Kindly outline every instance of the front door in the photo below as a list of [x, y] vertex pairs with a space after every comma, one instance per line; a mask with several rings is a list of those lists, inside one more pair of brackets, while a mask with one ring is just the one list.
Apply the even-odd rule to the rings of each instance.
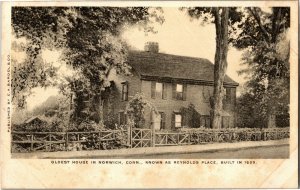
[[153, 126], [155, 130], [160, 130], [161, 128], [161, 124], [162, 118], [160, 113], [157, 114], [153, 112], [153, 118], [152, 116], [153, 120], [152, 123], [153, 121]]

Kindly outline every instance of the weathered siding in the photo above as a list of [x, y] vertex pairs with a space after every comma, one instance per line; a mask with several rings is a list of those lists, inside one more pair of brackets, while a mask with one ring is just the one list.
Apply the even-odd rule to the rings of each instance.
[[[187, 84], [186, 100], [174, 100], [172, 97], [172, 83], [164, 83], [166, 88], [166, 96], [165, 100], [160, 97], [155, 99], [151, 98], [151, 81], [142, 80], [141, 85], [141, 90], [147, 98], [149, 100], [156, 106], [159, 112], [164, 112], [166, 117], [166, 128], [171, 128], [172, 116], [172, 112], [179, 112], [182, 107], [188, 108], [189, 104], [194, 105], [199, 114], [210, 116], [210, 109], [209, 96], [213, 96], [213, 86], [197, 85]], [[235, 104], [235, 87], [231, 94], [231, 103], [225, 103], [225, 108], [226, 112], [232, 116], [229, 122], [230, 127], [234, 127], [234, 123], [235, 116], [234, 112]], [[148, 110], [145, 117], [147, 126], [151, 126], [150, 114]]]
[[[191, 104], [193, 104], [200, 115], [210, 116], [210, 108], [209, 97], [213, 95], [213, 86], [191, 84], [187, 84], [186, 95], [186, 100], [176, 100], [172, 98], [172, 83], [163, 83], [166, 91], [166, 97], [163, 99], [160, 97], [151, 98], [151, 81], [144, 80], [140, 80], [139, 76], [135, 73], [131, 76], [117, 75], [115, 71], [112, 71], [109, 77], [109, 81], [114, 81], [115, 86], [113, 90], [113, 94], [111, 102], [113, 107], [113, 111], [115, 118], [119, 117], [118, 113], [125, 110], [128, 101], [121, 101], [122, 93], [122, 82], [128, 82], [128, 100], [130, 100], [135, 94], [139, 92], [143, 93], [146, 98], [155, 105], [158, 111], [165, 113], [165, 122], [166, 128], [170, 129], [172, 121], [172, 114], [175, 112], [179, 112], [181, 108], [187, 108]], [[224, 100], [224, 108], [227, 113], [231, 115], [229, 123], [230, 127], [235, 127], [235, 109], [236, 91], [234, 87], [230, 92], [230, 98], [231, 102], [229, 103]], [[151, 124], [151, 115], [150, 110], [146, 110], [145, 115], [145, 124], [144, 128], [150, 128]], [[108, 108], [107, 101], [105, 101], [104, 106], [104, 120], [108, 112]]]
[[[113, 104], [111, 105], [113, 110], [114, 116], [117, 120], [119, 112], [124, 111], [125, 111], [126, 105], [131, 98], [136, 94], [141, 91], [141, 81], [135, 72], [132, 72], [132, 75], [128, 76], [126, 76], [122, 74], [117, 74], [115, 70], [112, 70], [109, 75], [108, 80], [114, 82], [114, 86], [112, 90], [112, 94], [110, 94], [110, 97], [105, 97], [104, 106], [104, 120], [106, 120], [109, 107], [108, 105], [109, 101]], [[127, 81], [128, 85], [128, 100], [123, 102], [122, 97], [122, 83]]]

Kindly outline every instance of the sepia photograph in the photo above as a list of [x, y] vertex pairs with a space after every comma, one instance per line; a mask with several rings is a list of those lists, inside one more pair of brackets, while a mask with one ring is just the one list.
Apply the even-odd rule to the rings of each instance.
[[[42, 164], [52, 167], [49, 171], [50, 176], [59, 165], [66, 173], [68, 164], [77, 170], [86, 166], [86, 171], [94, 165], [93, 172], [110, 166], [116, 168], [110, 172], [123, 170], [118, 174], [125, 175], [122, 167], [133, 167], [125, 177], [135, 176], [134, 169], [153, 166], [152, 170], [162, 168], [165, 174], [172, 171], [165, 168], [172, 166], [184, 172], [183, 167], [205, 167], [205, 172], [216, 171], [215, 167], [234, 168], [251, 167], [268, 171], [264, 174], [259, 172], [257, 177], [266, 175], [265, 182], [277, 173], [275, 169], [270, 169], [272, 162], [288, 160], [296, 156], [294, 143], [297, 130], [295, 123], [295, 95], [297, 88], [290, 80], [298, 80], [297, 67], [297, 48], [291, 48], [291, 41], [297, 42], [295, 26], [292, 27], [292, 15], [295, 10], [289, 5], [261, 3], [256, 5], [240, 4], [201, 5], [201, 3], [181, 4], [148, 5], [144, 3], [129, 4], [121, 4], [63, 4], [10, 4], [9, 13], [2, 20], [8, 21], [7, 28], [2, 27], [2, 32], [9, 44], [5, 60], [6, 67], [0, 72], [5, 73], [5, 80], [1, 82], [3, 92], [1, 102], [5, 109], [3, 128], [6, 154], [8, 160], [5, 168], [16, 162], [24, 168], [22, 163], [37, 163], [35, 170], [44, 171]], [[126, 187], [186, 187], [187, 183], [155, 182], [149, 180], [136, 186], [132, 185]], [[277, 187], [275, 182], [259, 183], [253, 179], [248, 182], [224, 183], [227, 188], [231, 184], [237, 187]], [[97, 187], [97, 182], [87, 183], [90, 178], [84, 177], [84, 184], [75, 183], [75, 187]], [[45, 187], [72, 187], [59, 180], [61, 186], [46, 183]], [[189, 187], [199, 187], [197, 179], [193, 177]], [[121, 187], [110, 183], [101, 187]], [[203, 187], [220, 187], [216, 184]], [[192, 169], [185, 177], [193, 175]], [[169, 179], [178, 179], [177, 174]], [[11, 184], [6, 176], [6, 184]], [[289, 186], [282, 182], [280, 186]], [[273, 164], [279, 169], [280, 165]], [[158, 179], [159, 175], [151, 178]]]
[[[48, 155], [54, 157], [68, 157], [85, 156], [85, 151], [93, 151], [91, 158], [120, 157], [136, 157], [130, 154], [137, 152], [129, 150], [128, 154], [120, 154], [116, 151], [101, 153], [102, 150], [130, 149], [135, 148], [142, 149], [147, 154], [137, 155], [137, 158], [271, 158], [289, 158], [289, 65], [289, 43], [290, 9], [286, 7], [183, 7], [177, 8], [143, 7], [12, 7], [12, 14], [12, 106], [12, 154], [18, 158], [27, 155], [39, 157], [39, 152], [55, 152]], [[217, 149], [221, 152], [202, 153], [201, 148], [208, 145], [212, 149]], [[181, 146], [195, 146], [195, 152], [182, 151]], [[174, 152], [160, 147], [175, 146]], [[229, 149], [225, 146], [219, 143], [230, 143]], [[82, 155], [67, 152], [80, 151]]]

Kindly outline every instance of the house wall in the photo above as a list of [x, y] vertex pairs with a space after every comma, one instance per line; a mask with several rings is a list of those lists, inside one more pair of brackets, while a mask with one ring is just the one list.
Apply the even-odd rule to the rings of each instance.
[[[151, 98], [151, 81], [141, 80], [138, 75], [134, 71], [132, 76], [117, 75], [115, 71], [112, 71], [109, 77], [109, 81], [114, 81], [115, 86], [113, 90], [113, 95], [110, 101], [112, 103], [113, 111], [115, 118], [119, 118], [119, 112], [125, 110], [128, 101], [121, 101], [122, 93], [122, 84], [120, 83], [127, 81], [128, 83], [128, 100], [130, 100], [135, 94], [139, 92], [143, 93], [147, 100], [157, 107], [157, 111], [165, 113], [165, 124], [167, 129], [171, 129], [172, 119], [172, 114], [175, 112], [179, 112], [181, 108], [185, 107], [186, 109], [190, 103], [194, 105], [199, 114], [209, 116], [210, 114], [210, 109], [209, 96], [213, 96], [213, 86], [187, 84], [186, 95], [186, 100], [174, 100], [172, 97], [172, 83], [164, 83], [166, 90], [166, 96], [165, 100], [160, 97]], [[235, 124], [235, 111], [236, 91], [233, 87], [230, 95], [231, 103], [224, 102], [224, 108], [228, 114], [230, 114], [229, 126], [234, 128]], [[149, 109], [146, 109], [145, 114], [145, 124], [144, 128], [151, 128], [151, 113]], [[103, 116], [104, 114], [104, 120], [107, 119], [108, 107], [108, 99], [104, 103]]]
[[132, 75], [128, 76], [121, 74], [117, 74], [115, 70], [113, 68], [110, 73], [108, 77], [108, 81], [113, 81], [114, 83], [113, 89], [111, 89], [111, 93], [104, 98], [103, 112], [103, 116], [104, 120], [108, 120], [108, 113], [111, 112], [114, 114], [115, 119], [119, 119], [119, 112], [125, 111], [126, 106], [128, 102], [129, 101], [123, 101], [122, 98], [122, 83], [127, 81], [128, 85], [128, 100], [130, 100], [133, 96], [139, 92], [141, 92], [141, 81], [138, 76], [136, 72], [132, 71]]
[[[166, 119], [166, 128], [170, 130], [172, 123], [172, 114], [175, 112], [179, 112], [181, 108], [185, 107], [186, 108], [191, 104], [193, 104], [200, 115], [210, 116], [210, 109], [209, 96], [213, 96], [213, 86], [197, 85], [187, 84], [186, 96], [186, 100], [174, 100], [172, 97], [172, 83], [165, 83], [167, 98], [164, 99], [160, 98], [154, 98], [156, 99], [151, 98], [151, 81], [142, 80], [141, 85], [141, 92], [143, 92], [147, 98], [149, 100], [155, 105], [159, 112], [164, 112]], [[235, 88], [231, 88], [233, 89], [230, 94], [231, 98], [231, 103], [224, 102], [224, 108], [227, 113], [230, 114], [229, 125], [231, 127], [235, 127], [235, 107], [236, 93]], [[145, 116], [147, 126], [151, 126], [151, 117], [150, 112], [148, 109]]]

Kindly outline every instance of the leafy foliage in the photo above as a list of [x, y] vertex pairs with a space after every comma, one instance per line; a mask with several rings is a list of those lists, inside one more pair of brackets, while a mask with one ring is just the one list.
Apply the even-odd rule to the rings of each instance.
[[[243, 120], [240, 124], [242, 126], [246, 125], [249, 126], [256, 121], [262, 126], [267, 126], [266, 123], [269, 122], [272, 115], [282, 116], [288, 116], [289, 104], [289, 50], [288, 29], [290, 25], [290, 9], [287, 7], [274, 7], [267, 11], [257, 7], [236, 8], [229, 8], [229, 13], [228, 17], [229, 23], [229, 28], [228, 32], [229, 36], [228, 42], [233, 46], [237, 48], [245, 51], [243, 56], [242, 63], [248, 67], [240, 72], [240, 74], [246, 74], [248, 81], [245, 86], [246, 90], [238, 106], [241, 110], [239, 118]], [[216, 23], [216, 8], [206, 7], [194, 7], [190, 8], [182, 8], [193, 18], [202, 19], [203, 23]], [[247, 104], [246, 100], [252, 102]], [[244, 105], [250, 105], [247, 107]]]
[[[26, 111], [26, 115], [22, 115], [24, 110], [18, 110], [13, 113], [13, 118], [17, 118], [12, 121], [13, 125], [13, 130], [18, 131], [23, 131], [25, 132], [30, 131], [49, 132], [54, 131], [58, 132], [63, 131], [69, 131], [69, 121], [71, 113], [69, 109], [69, 103], [68, 97], [64, 96], [50, 96], [47, 100], [37, 107], [31, 111]], [[31, 118], [36, 118], [42, 121], [39, 123], [27, 123], [26, 121]]]
[[201, 116], [197, 110], [195, 109], [195, 105], [193, 104], [189, 104], [189, 106], [187, 108], [183, 107], [180, 109], [180, 111], [182, 114], [185, 122], [184, 122], [188, 127], [195, 128], [199, 128], [201, 125], [200, 120], [200, 116]]
[[[285, 116], [284, 120], [288, 120], [289, 102], [289, 91], [290, 87], [289, 82], [290, 77], [289, 64], [289, 45], [288, 30], [290, 23], [290, 12], [289, 8], [276, 7], [271, 9], [271, 13], [265, 12], [259, 8], [245, 8], [244, 23], [237, 26], [241, 32], [237, 36], [233, 41], [235, 47], [245, 50], [242, 60], [242, 64], [247, 65], [246, 69], [240, 71], [240, 74], [244, 74], [248, 77], [248, 81], [245, 87], [246, 89], [240, 100], [241, 105], [238, 106], [245, 111], [241, 118], [245, 123], [249, 120], [248, 116], [252, 114], [256, 121], [260, 123], [261, 121], [261, 126], [268, 127], [267, 122], [275, 123], [274, 118], [272, 115]], [[245, 107], [248, 103], [250, 107]], [[251, 102], [247, 103], [246, 104], [246, 100]], [[289, 122], [283, 122], [286, 124]]]
[[[65, 83], [60, 84], [60, 89], [65, 93], [72, 92], [76, 100], [75, 113], [73, 116], [85, 119], [93, 119], [99, 122], [99, 119], [92, 116], [99, 112], [97, 105], [101, 102], [101, 92], [107, 84], [106, 78], [111, 69], [114, 68], [119, 72], [128, 72], [128, 66], [126, 63], [126, 46], [119, 37], [123, 29], [128, 25], [139, 25], [144, 28], [145, 32], [153, 32], [154, 28], [150, 24], [154, 22], [163, 23], [163, 18], [160, 14], [163, 10], [159, 8], [150, 10], [148, 7], [128, 7], [124, 8], [118, 7], [13, 7], [12, 12], [12, 24], [13, 30], [17, 38], [25, 37], [27, 41], [26, 51], [27, 53], [27, 59], [26, 64], [18, 65], [14, 66], [12, 86], [14, 90], [14, 100], [19, 101], [18, 106], [23, 107], [29, 94], [31, 89], [35, 87], [46, 87], [49, 85], [57, 85], [57, 82], [51, 83], [47, 83], [49, 78], [55, 75], [53, 68], [39, 69], [45, 65], [39, 57], [43, 48], [54, 49], [62, 49], [63, 54], [61, 60], [72, 66], [79, 77], [65, 79]], [[83, 101], [87, 101], [82, 94], [88, 94], [89, 100], [91, 106], [85, 106]]]
[[154, 111], [157, 115], [158, 113], [158, 112], [155, 106], [149, 101], [145, 98], [143, 94], [139, 93], [137, 93], [128, 103], [126, 107], [126, 112], [131, 122], [133, 122], [133, 126], [139, 128], [139, 127], [143, 127], [145, 120], [145, 112], [146, 108], [149, 108], [151, 113], [151, 111]]

